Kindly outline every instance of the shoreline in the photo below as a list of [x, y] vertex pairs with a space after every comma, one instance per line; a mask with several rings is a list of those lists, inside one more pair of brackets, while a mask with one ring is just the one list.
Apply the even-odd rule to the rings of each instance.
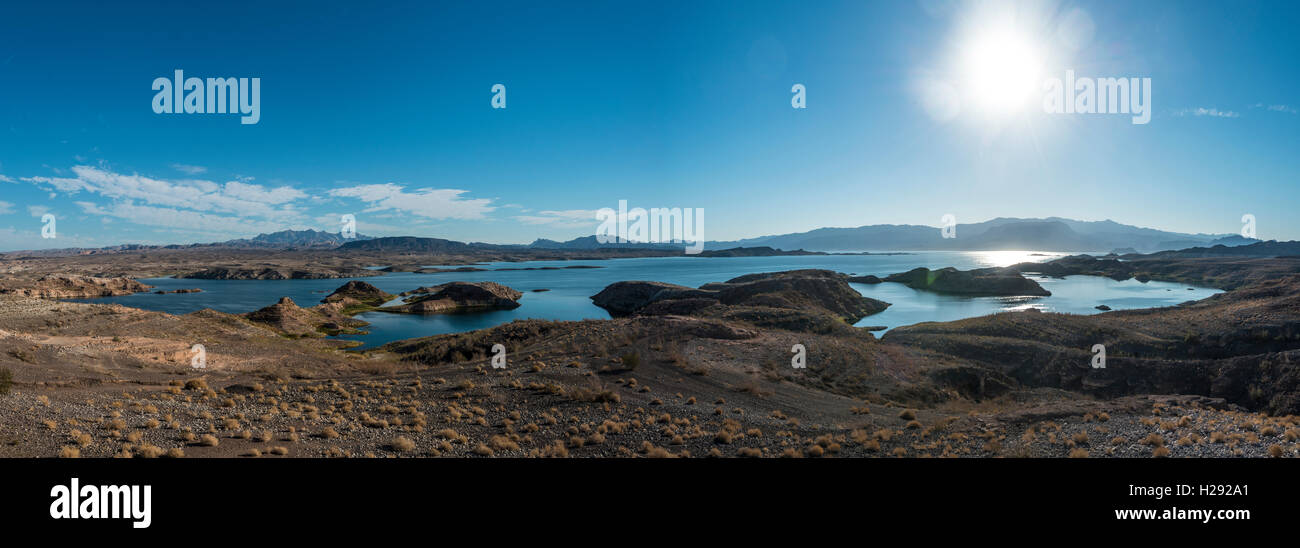
[[[494, 272], [563, 270], [571, 268], [604, 268], [590, 265], [578, 265], [574, 267], [492, 268], [477, 268], [471, 271], [464, 271], [453, 269], [425, 272], [413, 272], [399, 271], [403, 273], [426, 274], [430, 275], [447, 274], [456, 274], [462, 272], [477, 274]], [[332, 335], [335, 340], [346, 341], [364, 349], [371, 349], [388, 343], [420, 337], [425, 335], [419, 335], [381, 342], [370, 342], [363, 339], [348, 338], [349, 334]], [[942, 319], [926, 319], [888, 327], [886, 331], [923, 323], [953, 321], [1003, 312], [1008, 309], [998, 310], [994, 309], [972, 316]], [[934, 293], [940, 297], [974, 299], [997, 299], [1006, 298], [1001, 296], [980, 294], [969, 295]], [[69, 302], [82, 302], [116, 304], [115, 297], [94, 297], [92, 298], [84, 298], [68, 299]], [[272, 303], [275, 298], [269, 297], [266, 302], [256, 305], [252, 305], [248, 310], [240, 310], [228, 311], [228, 313], [239, 314], [250, 313]], [[1124, 308], [1118, 310], [1144, 310], [1181, 305], [1190, 301], [1183, 300], [1173, 304], [1162, 304], [1132, 308]], [[517, 264], [562, 262], [551, 260], [536, 260], [532, 261], [499, 261], [494, 264]], [[299, 280], [206, 280], [220, 282], [226, 281], [245, 282], [276, 282], [301, 281]], [[1035, 252], [1026, 254], [1046, 257], [1050, 260], [1055, 255], [1060, 255], [1055, 252]], [[1190, 285], [1196, 288], [1218, 290], [1217, 288], [1196, 285], [1174, 280], [1167, 280], [1171, 283], [1177, 283], [1181, 285]], [[334, 279], [341, 285], [350, 279], [375, 281], [373, 277], [363, 277], [359, 278], [340, 278]], [[489, 328], [499, 324], [448, 332], [446, 333], [460, 333]], [[869, 317], [863, 319], [863, 328], [870, 327], [880, 327], [879, 324], [871, 322]], [[617, 259], [603, 259], [609, 261], [624, 259], [646, 259], [671, 258], [669, 257], [629, 257]], [[1090, 305], [1088, 310], [1065, 313], [1084, 314], [1094, 314], [1102, 312], [1094, 310]], [[171, 280], [175, 278], [139, 278], [138, 280], [144, 282], [155, 282], [159, 280]], [[141, 310], [166, 311], [162, 309], [136, 306], [128, 304], [123, 305]], [[580, 318], [543, 318], [539, 318], [548, 321], [572, 321]], [[1077, 275], [1098, 278], [1106, 278], [1098, 274], [1068, 274], [1072, 276]], [[455, 281], [447, 276], [436, 276], [433, 280], [442, 281]], [[1051, 296], [1034, 296], [1032, 300], [1047, 299], [1041, 302], [1050, 302]], [[1028, 274], [1038, 274], [1022, 268], [1025, 278], [1037, 278]], [[482, 262], [475, 265], [482, 267], [491, 267], [494, 263]], [[399, 272], [383, 272], [380, 279]], [[1011, 265], [1005, 268], [1021, 267], [1027, 263], [1021, 263], [1016, 265]], [[593, 295], [600, 289], [594, 287], [591, 291]], [[950, 252], [960, 254], [968, 254], [968, 252]], [[176, 278], [176, 280], [191, 280], [187, 278]], [[736, 258], [734, 257], [711, 257], [715, 258]], [[607, 316], [595, 319], [609, 319]], [[414, 281], [411, 282], [422, 284], [427, 283]], [[473, 312], [464, 312], [469, 316]], [[502, 320], [503, 324], [511, 320]], [[874, 331], [883, 331], [876, 328]], [[530, 318], [538, 318], [535, 316], [530, 316]], [[1167, 281], [1165, 280], [1152, 280], [1156, 281]], [[329, 288], [333, 290], [333, 285]], [[747, 259], [751, 257], [743, 257]], [[583, 295], [587, 297], [591, 295]]]
[[[461, 456], [904, 456], [1137, 457], [1161, 448], [1177, 457], [1267, 456], [1290, 447], [1279, 435], [1299, 427], [1300, 392], [1259, 377], [1296, 375], [1289, 363], [1300, 363], [1300, 259], [1154, 259], [1113, 271], [1105, 259], [1075, 258], [1060, 263], [1063, 276], [1138, 273], [1186, 284], [1189, 277], [1222, 284], [1231, 290], [1185, 305], [1078, 315], [1022, 311], [900, 326], [879, 337], [825, 311], [861, 294], [836, 273], [818, 284], [791, 270], [792, 283], [740, 294], [744, 300], [700, 307], [689, 293], [629, 317], [576, 321], [519, 320], [470, 331], [403, 339], [363, 349], [332, 337], [304, 337], [287, 330], [298, 313], [288, 307], [279, 327], [212, 310], [175, 315], [124, 306], [0, 296], [0, 367], [14, 371], [14, 396], [0, 398], [0, 418], [28, 433], [16, 444], [0, 448], [2, 456], [141, 455], [176, 449], [188, 457], [239, 456], [284, 447], [284, 456], [370, 455]], [[573, 435], [564, 424], [549, 424], [553, 408], [591, 428]], [[1109, 347], [1106, 369], [1087, 368], [1094, 342]], [[790, 367], [790, 348], [807, 348], [807, 369]], [[206, 347], [206, 369], [192, 368], [191, 346]], [[494, 368], [492, 347], [504, 346], [508, 365]], [[736, 278], [766, 285], [768, 274]], [[413, 453], [394, 443], [397, 436], [411, 440]], [[1138, 443], [1155, 435], [1161, 445]]]

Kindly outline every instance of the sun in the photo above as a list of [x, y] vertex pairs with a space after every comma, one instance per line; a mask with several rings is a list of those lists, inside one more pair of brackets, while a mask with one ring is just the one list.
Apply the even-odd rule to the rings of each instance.
[[971, 101], [986, 110], [997, 113], [1006, 113], [1020, 110], [1039, 87], [1042, 59], [1038, 48], [1030, 41], [1013, 29], [987, 29], [977, 34], [963, 50], [964, 57], [962, 67]]

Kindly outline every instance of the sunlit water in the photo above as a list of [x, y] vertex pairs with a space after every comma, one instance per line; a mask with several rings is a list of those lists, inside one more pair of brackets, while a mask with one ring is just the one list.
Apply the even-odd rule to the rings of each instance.
[[[932, 268], [953, 266], [963, 270], [1053, 259], [1062, 253], [1000, 252], [925, 252], [902, 255], [767, 257], [727, 258], [669, 257], [579, 261], [538, 261], [523, 263], [485, 263], [476, 266], [486, 269], [584, 265], [603, 267], [593, 269], [525, 270], [425, 274], [395, 273], [360, 279], [391, 293], [453, 281], [494, 281], [524, 292], [517, 309], [463, 314], [414, 315], [370, 312], [357, 317], [370, 323], [368, 335], [343, 336], [371, 346], [402, 339], [485, 328], [518, 319], [580, 320], [609, 318], [608, 313], [592, 304], [589, 298], [611, 283], [626, 280], [654, 280], [693, 287], [746, 274], [810, 268], [828, 269], [853, 274], [883, 276], [921, 266]], [[863, 295], [892, 303], [886, 311], [865, 318], [857, 325], [894, 327], [928, 321], [947, 321], [1030, 307], [1048, 311], [1088, 314], [1099, 312], [1094, 307], [1104, 304], [1116, 310], [1174, 305], [1211, 296], [1220, 291], [1161, 282], [1116, 281], [1105, 278], [1081, 276], [1054, 279], [1031, 276], [1054, 295], [1040, 298], [955, 297], [914, 290], [897, 283], [851, 284]], [[208, 308], [230, 313], [246, 313], [272, 304], [286, 295], [302, 306], [313, 306], [348, 279], [266, 281], [169, 279], [141, 279], [159, 290], [201, 288], [201, 294], [146, 294], [79, 300], [85, 302], [110, 302], [138, 308], [180, 314]]]

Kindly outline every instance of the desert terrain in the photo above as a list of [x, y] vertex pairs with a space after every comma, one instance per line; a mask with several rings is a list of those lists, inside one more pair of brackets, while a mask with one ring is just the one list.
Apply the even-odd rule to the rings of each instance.
[[[1035, 276], [1082, 273], [1199, 282], [1227, 292], [1182, 306], [1081, 316], [1028, 311], [896, 328], [881, 338], [851, 324], [888, 304], [859, 296], [840, 272], [800, 271], [744, 276], [691, 289], [639, 281], [613, 285], [594, 297], [614, 318], [578, 322], [518, 321], [483, 330], [400, 341], [360, 352], [327, 335], [365, 326], [350, 317], [391, 297], [356, 279], [320, 303], [268, 302], [262, 311], [238, 315], [207, 310], [179, 315], [58, 299], [149, 291], [133, 279], [218, 269], [297, 276], [352, 278], [374, 265], [450, 265], [541, 257], [209, 249], [205, 248], [84, 254], [6, 254], [0, 267], [0, 457], [1000, 457], [1287, 457], [1300, 456], [1300, 259], [1153, 256], [1116, 263], [1078, 257], [978, 274], [1020, 289]], [[519, 294], [511, 288], [448, 285], [411, 289], [407, 302], [433, 310], [505, 306]], [[1090, 367], [1090, 347], [1098, 342], [1109, 347], [1106, 369]], [[791, 367], [794, 346], [806, 348], [806, 368]], [[547, 252], [549, 258], [592, 258], [590, 252]], [[203, 368], [194, 367], [194, 344], [204, 347]], [[498, 343], [505, 349], [505, 365], [493, 361]]]

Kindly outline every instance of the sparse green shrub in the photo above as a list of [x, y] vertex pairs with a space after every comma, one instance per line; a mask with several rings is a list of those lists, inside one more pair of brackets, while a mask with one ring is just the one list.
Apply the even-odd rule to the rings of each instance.
[[12, 379], [12, 372], [6, 368], [0, 368], [0, 395], [6, 395], [11, 391], [13, 382]]
[[635, 352], [631, 352], [621, 356], [622, 363], [624, 370], [635, 370], [639, 365], [639, 355]]

